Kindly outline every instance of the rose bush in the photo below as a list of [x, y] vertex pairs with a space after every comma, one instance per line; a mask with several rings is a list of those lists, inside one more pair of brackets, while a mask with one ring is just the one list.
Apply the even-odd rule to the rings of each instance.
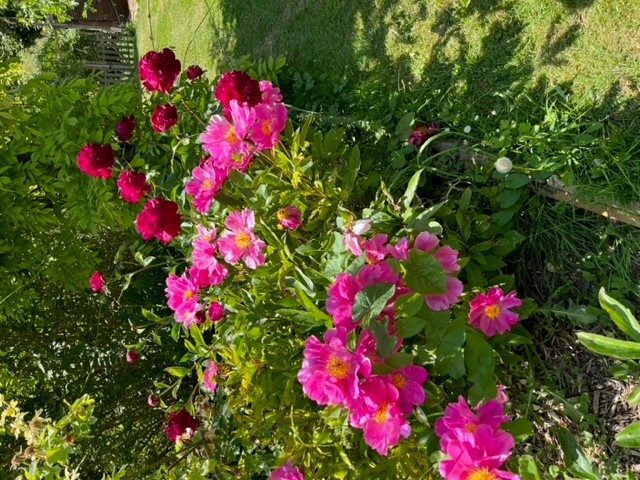
[[[416, 171], [399, 200], [383, 187], [364, 211], [358, 186], [359, 148], [348, 146], [341, 131], [315, 132], [311, 119], [292, 119], [276, 85], [235, 70], [222, 76], [215, 87], [194, 65], [180, 76], [180, 64], [169, 49], [143, 56], [140, 67], [141, 83], [149, 93], [142, 111], [151, 120], [135, 119], [128, 126], [149, 125], [158, 137], [155, 149], [145, 135], [116, 129], [117, 138], [129, 144], [115, 159], [101, 153], [111, 146], [79, 146], [78, 166], [88, 175], [109, 180], [117, 171], [117, 186], [124, 202], [135, 203], [149, 197], [137, 213], [136, 228], [145, 242], [157, 241], [164, 246], [145, 245], [135, 256], [144, 267], [159, 257], [167, 270], [167, 305], [147, 305], [142, 314], [151, 321], [129, 351], [138, 355], [149, 342], [161, 342], [159, 332], [165, 330], [184, 347], [184, 355], [166, 368], [169, 379], [158, 379], [148, 404], [167, 411], [167, 436], [182, 453], [180, 462], [160, 471], [164, 478], [203, 478], [210, 473], [248, 478], [256, 474], [316, 478], [422, 478], [426, 471], [437, 472], [438, 450], [444, 451], [439, 470], [446, 478], [496, 479], [502, 476], [515, 441], [499, 422], [472, 429], [467, 425], [447, 427], [446, 435], [432, 426], [447, 404], [461, 394], [473, 405], [507, 405], [507, 392], [498, 389], [497, 367], [509, 353], [508, 342], [492, 342], [484, 335], [504, 334], [517, 324], [520, 300], [496, 287], [485, 293], [461, 280], [468, 258], [450, 245], [434, 215], [439, 208], [423, 206], [415, 192], [424, 172]], [[514, 280], [500, 275], [495, 280], [509, 290]], [[424, 132], [425, 139], [438, 130]]]

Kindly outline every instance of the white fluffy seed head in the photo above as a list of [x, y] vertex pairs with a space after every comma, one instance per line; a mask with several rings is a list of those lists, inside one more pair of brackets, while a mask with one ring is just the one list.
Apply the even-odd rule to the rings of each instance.
[[510, 172], [513, 166], [513, 164], [511, 160], [507, 157], [501, 157], [496, 160], [495, 165], [495, 169], [500, 173], [506, 174], [506, 173]]

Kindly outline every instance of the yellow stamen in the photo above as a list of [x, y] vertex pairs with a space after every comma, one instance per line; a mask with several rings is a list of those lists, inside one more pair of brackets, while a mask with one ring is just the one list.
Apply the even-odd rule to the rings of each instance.
[[390, 416], [389, 412], [390, 406], [388, 403], [383, 403], [376, 413], [373, 415], [373, 419], [375, 423], [380, 424], [386, 423], [389, 420]]
[[189, 300], [195, 297], [196, 295], [196, 293], [195, 292], [191, 290], [188, 290], [184, 292], [184, 298], [185, 300]]
[[225, 136], [225, 140], [232, 145], [235, 145], [241, 141], [238, 137], [234, 126], [230, 126]]
[[468, 432], [473, 433], [476, 431], [478, 426], [474, 423], [469, 423], [465, 428]]
[[486, 468], [477, 468], [470, 472], [466, 478], [466, 480], [497, 480], [496, 476], [490, 471]]
[[501, 314], [501, 310], [499, 306], [497, 305], [492, 305], [485, 308], [484, 311], [485, 316], [492, 320], [493, 320], [497, 319], [500, 315]]
[[338, 380], [344, 380], [349, 375], [350, 371], [350, 366], [347, 361], [342, 360], [335, 356], [331, 356], [327, 365], [327, 372], [334, 378]]
[[406, 380], [402, 373], [397, 373], [392, 376], [392, 382], [395, 387], [400, 390], [404, 389], [404, 388], [406, 384]]
[[266, 136], [267, 136], [271, 135], [272, 131], [272, 129], [271, 122], [268, 120], [266, 120], [262, 122], [261, 129], [262, 133]]
[[202, 182], [201, 187], [203, 189], [209, 190], [213, 188], [213, 184], [211, 180], [207, 179], [206, 179]]
[[237, 234], [235, 238], [235, 242], [237, 247], [241, 249], [245, 249], [249, 247], [251, 243], [251, 238], [249, 234], [245, 232], [240, 232], [242, 233]]

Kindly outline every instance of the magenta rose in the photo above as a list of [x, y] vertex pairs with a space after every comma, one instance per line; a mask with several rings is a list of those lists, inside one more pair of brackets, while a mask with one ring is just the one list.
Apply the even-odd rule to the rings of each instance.
[[117, 182], [118, 190], [122, 199], [128, 203], [138, 203], [143, 196], [151, 191], [151, 186], [146, 181], [146, 176], [144, 173], [129, 171], [123, 171], [118, 178]]
[[96, 293], [104, 293], [106, 286], [103, 275], [99, 272], [95, 271], [91, 276], [89, 280], [89, 285], [91, 290]]
[[77, 154], [77, 165], [81, 172], [91, 177], [107, 179], [111, 178], [112, 172], [112, 168], [115, 162], [115, 155], [113, 150], [110, 145], [106, 145], [94, 143], [94, 144], [85, 145]]
[[410, 135], [408, 139], [408, 143], [418, 148], [424, 144], [427, 140], [441, 131], [441, 126], [437, 123], [433, 123], [429, 125], [422, 125], [416, 126]]
[[139, 76], [143, 85], [148, 92], [158, 91], [166, 94], [170, 93], [181, 70], [181, 66], [180, 61], [176, 59], [174, 52], [170, 48], [166, 48], [161, 52], [150, 51], [142, 57], [139, 63]]
[[199, 421], [192, 416], [189, 412], [183, 409], [177, 412], [170, 413], [169, 415], [167, 424], [165, 428], [165, 433], [168, 439], [173, 442], [177, 442], [179, 440], [187, 440], [194, 436], [200, 425]]
[[223, 107], [223, 111], [227, 117], [230, 113], [230, 101], [237, 100], [239, 104], [246, 104], [251, 107], [259, 104], [262, 100], [262, 91], [261, 93], [259, 82], [253, 79], [246, 73], [242, 71], [232, 71], [224, 74], [220, 79], [215, 89], [214, 95]]
[[220, 321], [224, 318], [225, 313], [224, 306], [220, 302], [214, 301], [209, 305], [208, 310], [209, 317], [212, 322], [216, 323]]
[[135, 127], [135, 118], [132, 114], [132, 116], [122, 118], [116, 126], [116, 135], [119, 140], [126, 143], [132, 138]]
[[174, 202], [159, 198], [155, 198], [148, 201], [144, 206], [142, 211], [138, 216], [136, 220], [136, 228], [146, 242], [154, 237], [159, 241], [165, 245], [170, 243], [172, 239], [181, 234], [181, 217], [178, 211], [178, 205]]
[[200, 66], [196, 65], [193, 65], [188, 67], [186, 73], [188, 80], [193, 81], [199, 78], [203, 75], [204, 71]]
[[153, 130], [158, 133], [164, 133], [177, 123], [178, 119], [178, 113], [176, 107], [172, 105], [167, 104], [163, 105], [160, 105], [155, 108], [150, 120]]
[[134, 364], [138, 362], [140, 356], [138, 351], [132, 350], [128, 350], [126, 353], [126, 359], [127, 363], [132, 364]]

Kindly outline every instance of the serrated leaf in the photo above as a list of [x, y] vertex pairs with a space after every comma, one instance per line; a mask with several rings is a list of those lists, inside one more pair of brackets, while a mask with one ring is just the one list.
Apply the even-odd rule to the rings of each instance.
[[403, 295], [397, 298], [394, 303], [394, 310], [397, 317], [412, 317], [418, 314], [418, 312], [425, 306], [424, 299], [420, 294], [413, 293]]
[[404, 281], [408, 287], [415, 291], [424, 295], [433, 294], [441, 294], [445, 293], [447, 285], [447, 278], [444, 270], [438, 261], [430, 254], [417, 250], [410, 250], [408, 261], [401, 263], [404, 270]]
[[413, 336], [420, 332], [425, 327], [426, 321], [424, 318], [416, 317], [402, 317], [397, 320], [397, 332], [400, 337], [404, 338], [408, 338]]
[[391, 284], [383, 283], [370, 286], [358, 292], [355, 303], [352, 310], [353, 319], [357, 322], [363, 319], [372, 319], [377, 317], [386, 306], [388, 301], [392, 298], [395, 293], [395, 285]]
[[166, 367], [165, 370], [169, 374], [178, 378], [181, 378], [189, 374], [190, 370], [189, 368], [185, 367], [176, 366], [172, 366], [170, 367]]

